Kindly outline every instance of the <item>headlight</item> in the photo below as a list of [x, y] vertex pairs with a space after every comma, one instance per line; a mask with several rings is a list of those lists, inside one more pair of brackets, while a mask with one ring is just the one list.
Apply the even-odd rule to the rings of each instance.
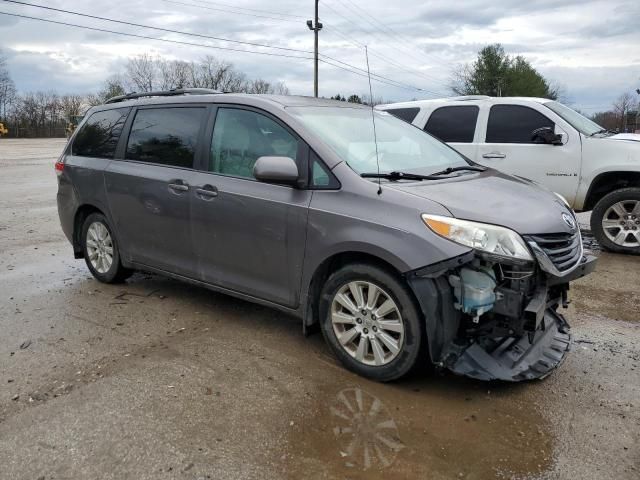
[[566, 198], [562, 195], [556, 192], [553, 192], [563, 203], [569, 210], [572, 210]]
[[462, 220], [450, 217], [423, 214], [422, 218], [426, 225], [438, 235], [465, 246], [495, 255], [524, 260], [533, 260], [531, 255], [524, 241], [519, 234], [505, 227]]

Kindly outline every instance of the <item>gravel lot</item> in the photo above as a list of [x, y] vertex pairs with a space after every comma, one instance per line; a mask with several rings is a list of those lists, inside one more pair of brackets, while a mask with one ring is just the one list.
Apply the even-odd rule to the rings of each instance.
[[0, 202], [0, 477], [10, 479], [310, 478], [467, 478], [640, 479], [640, 258], [601, 254], [597, 273], [574, 284], [568, 317], [574, 329], [574, 350], [561, 368], [544, 381], [518, 385], [484, 384], [445, 374], [421, 373], [408, 380], [384, 386], [350, 374], [336, 364], [319, 335], [303, 338], [299, 322], [274, 311], [157, 276], [137, 274], [124, 285], [102, 285], [92, 279], [82, 260], [75, 260], [59, 226], [55, 203], [56, 181], [52, 164], [64, 145], [64, 140], [0, 140], [0, 172], [4, 181]]

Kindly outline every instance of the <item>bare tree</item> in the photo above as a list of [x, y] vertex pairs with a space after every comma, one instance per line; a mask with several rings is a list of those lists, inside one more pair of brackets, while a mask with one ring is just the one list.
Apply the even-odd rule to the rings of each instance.
[[279, 95], [290, 95], [290, 91], [289, 89], [284, 82], [285, 81], [279, 81], [274, 84], [272, 88], [272, 93]]
[[153, 91], [157, 81], [157, 61], [150, 55], [145, 53], [136, 57], [129, 59], [125, 68], [125, 74], [127, 79], [138, 92], [148, 92]]
[[67, 94], [60, 97], [61, 110], [63, 115], [65, 119], [70, 120], [74, 116], [78, 116], [82, 114], [85, 101], [85, 99], [83, 96], [74, 94]]
[[185, 61], [173, 60], [167, 60], [159, 59], [157, 62], [157, 67], [159, 74], [160, 89], [167, 90], [177, 88], [186, 88], [190, 86], [192, 77], [191, 64]]
[[617, 100], [613, 104], [613, 110], [618, 118], [619, 126], [622, 131], [625, 131], [627, 126], [627, 116], [629, 111], [633, 109], [634, 103], [634, 98], [632, 94], [627, 91], [619, 96]]
[[258, 79], [248, 82], [246, 89], [246, 93], [265, 94], [272, 93], [272, 89], [271, 85], [268, 81], [261, 79]]
[[0, 120], [6, 120], [9, 108], [13, 104], [16, 99], [16, 90], [15, 85], [10, 76], [6, 62], [6, 58], [0, 51]]

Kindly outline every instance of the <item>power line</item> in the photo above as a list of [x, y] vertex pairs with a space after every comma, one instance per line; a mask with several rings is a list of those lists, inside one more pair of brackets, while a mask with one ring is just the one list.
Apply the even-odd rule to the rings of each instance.
[[117, 31], [95, 27], [93, 27], [48, 19], [19, 14], [0, 11], [0, 14], [27, 19], [67, 26], [113, 34], [158, 41], [177, 44], [202, 47], [230, 51], [288, 58], [311, 59], [311, 57], [307, 57], [285, 54], [269, 52], [265, 52], [250, 50], [246, 50], [229, 47], [216, 46], [212, 45], [174, 40], [131, 33]]
[[198, 8], [207, 10], [212, 11], [218, 11], [227, 13], [231, 13], [253, 17], [259, 18], [270, 19], [280, 21], [295, 23], [299, 23], [299, 20], [297, 20], [290, 18], [275, 17], [270, 15], [263, 15], [255, 13], [251, 13], [236, 11], [231, 11], [227, 9], [213, 7], [209, 6], [201, 5], [174, 0], [159, 0], [166, 3], [167, 3]]
[[[239, 9], [248, 10], [270, 14], [268, 15], [258, 15], [251, 13], [240, 12], [217, 8], [174, 0], [160, 0], [164, 2], [184, 6], [188, 6], [203, 9], [250, 16], [294, 23], [298, 23], [298, 20], [291, 20], [287, 18], [277, 18], [270, 15], [285, 15], [302, 19], [307, 18], [302, 16], [286, 14], [242, 7], [233, 7], [228, 4], [224, 4], [217, 2], [213, 2], [202, 0], [190, 0], [193, 2], [197, 2], [209, 4], [214, 4], [228, 6], [237, 10]], [[449, 86], [442, 83], [434, 77], [431, 77], [417, 70], [413, 69], [414, 74], [408, 68], [394, 62], [386, 56], [374, 52], [370, 52], [372, 56], [380, 59], [384, 62], [392, 65], [397, 68], [414, 75], [422, 77], [430, 81], [438, 83], [447, 88]], [[348, 21], [348, 19], [337, 12], [328, 5], [324, 4], [331, 10], [337, 13], [343, 18]], [[364, 49], [364, 44], [358, 42], [360, 47]], [[306, 51], [304, 53], [312, 53]]]
[[[312, 57], [299, 56], [286, 54], [239, 49], [230, 47], [224, 47], [192, 42], [181, 41], [124, 32], [101, 28], [42, 18], [21, 14], [0, 11], [0, 15], [4, 15], [54, 24], [70, 27], [130, 37], [158, 41], [167, 43], [216, 49], [221, 50], [270, 56], [308, 60], [312, 60]], [[398, 88], [413, 89], [402, 85], [394, 83], [383, 78], [377, 78], [378, 74], [372, 74], [373, 80], [385, 84]], [[333, 63], [323, 59], [319, 60], [324, 63], [351, 73], [356, 75], [365, 76], [367, 75]]]
[[[17, 4], [83, 17], [119, 24], [149, 29], [182, 35], [191, 36], [216, 40], [245, 45], [289, 51], [307, 54], [312, 54], [313, 52], [297, 49], [273, 46], [266, 44], [234, 40], [226, 38], [187, 32], [141, 24], [88, 14], [62, 9], [29, 3], [17, 0], [0, 0], [8, 3]], [[373, 73], [372, 76], [397, 84], [399, 86], [418, 91], [426, 91], [424, 89], [402, 82], [391, 79], [378, 74]], [[320, 56], [349, 68], [363, 72], [367, 72], [365, 70], [327, 55], [322, 54]]]
[[[448, 86], [440, 81], [435, 77], [429, 76], [415, 69], [411, 69], [393, 61], [384, 55], [375, 53], [369, 49], [369, 54], [394, 67], [395, 68], [427, 80], [437, 85], [448, 88]], [[336, 34], [357, 48], [364, 49], [365, 45], [355, 40], [351, 39], [340, 31], [333, 25], [329, 25], [328, 30], [332, 33]], [[327, 28], [326, 22], [324, 27]], [[441, 94], [437, 94], [435, 95], [441, 96]]]
[[[356, 15], [363, 15], [370, 18], [375, 23], [367, 22], [375, 27], [375, 24], [379, 25], [379, 29], [387, 31], [389, 36], [397, 38], [400, 41], [412, 44], [413, 40], [396, 31], [389, 26], [378, 20], [371, 14], [351, 0], [335, 0], [342, 3], [346, 1], [356, 9], [359, 10], [356, 12], [352, 9]], [[440, 59], [435, 56], [427, 54], [417, 49], [415, 50], [427, 59], [432, 60], [444, 66], [450, 66], [449, 62]]]
[[275, 46], [260, 43], [235, 40], [226, 38], [188, 32], [159, 27], [140, 24], [104, 17], [88, 14], [36, 4], [15, 0], [0, 0], [5, 2], [33, 7], [73, 15], [115, 23], [131, 26], [144, 28], [183, 35], [204, 38], [233, 43], [274, 49], [302, 53], [311, 54], [314, 52], [291, 48]]
[[223, 3], [219, 2], [215, 2], [207, 0], [191, 0], [197, 3], [201, 3], [213, 5], [223, 6], [231, 8], [238, 10], [245, 10], [254, 12], [270, 14], [277, 15], [285, 17], [289, 17], [306, 20], [305, 16], [296, 15], [287, 13], [269, 11], [257, 9], [246, 7], [241, 7], [230, 4]]
[[[419, 58], [410, 51], [407, 46], [391, 38], [399, 47], [398, 51], [403, 53], [414, 61], [418, 62], [421, 64], [425, 62], [425, 59]], [[323, 5], [347, 22], [351, 24], [354, 21], [344, 15], [330, 5], [324, 2]], [[382, 43], [388, 43], [388, 40], [375, 31], [370, 29], [364, 29], [368, 34]], [[364, 20], [368, 23], [373, 26], [375, 30], [381, 30], [365, 18]], [[444, 85], [433, 77], [430, 80], [435, 81], [448, 88], [448, 85]], [[436, 61], [436, 63], [440, 63], [448, 67], [451, 66], [440, 61]], [[345, 5], [344, 6], [352, 13], [354, 13], [352, 9]], [[356, 12], [355, 14], [360, 18], [362, 16]], [[391, 62], [386, 56], [386, 61], [390, 63]], [[426, 61], [432, 62], [431, 58]], [[406, 42], [410, 45], [411, 45], [411, 42]], [[373, 56], [379, 56], [378, 54]], [[421, 75], [425, 75], [422, 72]]]

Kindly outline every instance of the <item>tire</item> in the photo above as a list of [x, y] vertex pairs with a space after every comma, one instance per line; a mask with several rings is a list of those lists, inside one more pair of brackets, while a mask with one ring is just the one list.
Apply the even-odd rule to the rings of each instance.
[[[384, 269], [372, 265], [359, 263], [344, 266], [329, 276], [322, 290], [319, 305], [321, 331], [327, 343], [335, 355], [346, 368], [358, 374], [376, 381], [386, 382], [398, 379], [409, 373], [418, 363], [426, 344], [423, 319], [411, 291], [396, 275]], [[350, 302], [351, 311], [344, 306]], [[395, 353], [389, 345], [397, 346]], [[392, 305], [396, 310], [388, 311]], [[361, 292], [356, 296], [353, 290]], [[345, 341], [352, 336], [352, 341]], [[379, 347], [374, 349], [374, 342]], [[368, 304], [371, 299], [373, 305]]]
[[624, 188], [611, 192], [598, 201], [591, 215], [591, 225], [592, 231], [597, 240], [604, 249], [613, 252], [631, 254], [640, 254], [640, 188]]
[[132, 271], [123, 267], [121, 263], [117, 240], [105, 216], [100, 213], [93, 213], [88, 216], [83, 223], [81, 235], [81, 242], [86, 263], [93, 276], [99, 281], [103, 283], [121, 283], [133, 273]]

